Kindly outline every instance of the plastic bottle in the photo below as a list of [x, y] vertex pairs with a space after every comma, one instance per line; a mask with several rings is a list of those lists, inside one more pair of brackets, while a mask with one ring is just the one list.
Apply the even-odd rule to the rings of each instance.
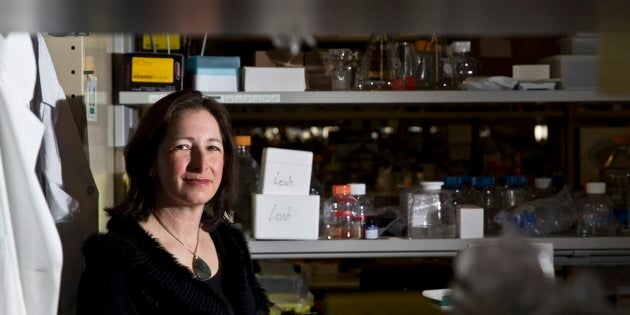
[[613, 210], [613, 203], [610, 198], [606, 195], [606, 184], [602, 182], [590, 182], [586, 184], [586, 196], [581, 205], [578, 217], [577, 230], [578, 236], [583, 236], [587, 237], [594, 236], [615, 236], [615, 222]]
[[351, 194], [357, 201], [356, 211], [354, 212], [354, 216], [355, 220], [359, 222], [358, 226], [359, 230], [352, 233], [358, 233], [360, 239], [366, 238], [365, 233], [365, 219], [367, 215], [372, 214], [373, 210], [373, 204], [371, 200], [367, 197], [366, 192], [366, 185], [363, 183], [353, 183], [349, 184], [351, 192]]
[[239, 135], [234, 138], [236, 146], [236, 153], [239, 165], [238, 187], [238, 191], [232, 208], [235, 212], [235, 222], [242, 224], [242, 230], [246, 233], [252, 232], [252, 194], [258, 192], [260, 171], [260, 168], [257, 162], [252, 156], [250, 151], [251, 143], [251, 137], [247, 135]]
[[630, 136], [619, 135], [612, 138], [615, 148], [606, 161], [603, 168], [600, 171], [600, 180], [606, 183], [607, 190], [607, 194], [613, 202], [614, 208], [614, 214], [618, 221], [624, 228], [628, 228], [628, 214], [630, 207]]
[[443, 179], [444, 184], [442, 187], [442, 189], [449, 191], [452, 193], [453, 202], [454, 206], [460, 205], [464, 195], [462, 179], [460, 176], [444, 176]]
[[336, 234], [338, 239], [359, 239], [362, 233], [361, 230], [362, 229], [360, 221], [356, 219], [355, 214], [357, 210], [357, 201], [351, 194], [351, 189], [349, 185], [334, 185], [333, 188], [333, 205], [332, 205], [335, 218], [333, 222], [337, 223], [333, 225], [339, 230]]
[[414, 239], [419, 238], [454, 238], [456, 233], [455, 218], [455, 211], [452, 199], [452, 192], [440, 189], [444, 183], [440, 181], [426, 181], [421, 184], [423, 190], [413, 194], [413, 202], [409, 219], [409, 237]]
[[493, 233], [499, 231], [499, 225], [494, 220], [495, 217], [500, 209], [500, 200], [495, 187], [495, 181], [494, 177], [488, 176], [472, 177], [472, 184], [475, 189], [475, 193], [474, 204], [479, 206], [484, 209], [484, 229], [486, 233]]
[[516, 207], [524, 203], [528, 200], [527, 181], [527, 177], [523, 176], [507, 176], [505, 180], [506, 180], [506, 188], [503, 194], [502, 208]]
[[452, 58], [452, 62], [454, 69], [455, 77], [460, 89], [464, 89], [463, 86], [463, 81], [470, 77], [476, 76], [478, 73], [477, 64], [478, 66], [477, 60], [470, 55], [471, 45], [470, 41], [455, 41], [451, 44]]
[[548, 198], [553, 196], [554, 192], [553, 188], [551, 186], [551, 178], [545, 177], [539, 177], [534, 179], [534, 186], [530, 198], [531, 200]]

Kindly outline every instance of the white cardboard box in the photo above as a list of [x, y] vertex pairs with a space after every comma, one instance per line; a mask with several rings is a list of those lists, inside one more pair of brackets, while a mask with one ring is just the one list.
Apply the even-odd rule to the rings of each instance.
[[256, 239], [283, 240], [314, 240], [318, 239], [319, 229], [319, 211], [320, 197], [316, 195], [297, 196], [293, 195], [272, 195], [254, 194], [253, 203], [254, 220], [253, 227], [254, 236]]
[[574, 90], [593, 90], [597, 89], [598, 71], [598, 55], [557, 55], [544, 58], [538, 61], [539, 63], [548, 64], [550, 65], [550, 69], [551, 77], [561, 79], [561, 89]]
[[306, 90], [305, 75], [305, 68], [303, 67], [288, 68], [272, 67], [243, 67], [244, 91], [261, 92], [297, 91], [302, 92]]
[[532, 65], [512, 65], [512, 78], [521, 81], [529, 81], [546, 80], [550, 79], [550, 66], [547, 64], [536, 64]]
[[457, 220], [458, 234], [460, 239], [483, 238], [484, 236], [484, 209], [476, 206], [468, 205], [462, 205], [457, 207]]
[[192, 74], [193, 78], [193, 88], [202, 92], [234, 92], [238, 91], [238, 69], [201, 69]]
[[261, 194], [278, 195], [309, 195], [312, 167], [313, 153], [309, 151], [293, 150], [267, 147], [263, 149], [261, 164], [261, 181], [262, 185], [261, 190]]

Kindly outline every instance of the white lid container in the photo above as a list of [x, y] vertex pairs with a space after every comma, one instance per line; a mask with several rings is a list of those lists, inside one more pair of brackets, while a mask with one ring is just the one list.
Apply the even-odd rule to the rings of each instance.
[[422, 189], [428, 191], [440, 190], [444, 183], [441, 181], [425, 181], [421, 183], [421, 185]]
[[350, 186], [351, 194], [354, 195], [365, 195], [366, 193], [366, 185], [363, 183], [349, 183], [351, 184], [347, 184]]
[[586, 190], [587, 194], [604, 194], [606, 191], [606, 184], [603, 182], [588, 182], [590, 183], [586, 183]]

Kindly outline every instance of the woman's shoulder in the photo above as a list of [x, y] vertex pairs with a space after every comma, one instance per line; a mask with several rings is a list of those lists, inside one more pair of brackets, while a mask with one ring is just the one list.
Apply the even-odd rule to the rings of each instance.
[[95, 264], [123, 262], [136, 259], [142, 256], [142, 253], [158, 245], [142, 228], [135, 220], [119, 215], [114, 215], [110, 219], [107, 225], [108, 231], [105, 233], [97, 233], [90, 236], [83, 244], [83, 252], [87, 264], [91, 263]]
[[216, 233], [217, 233], [223, 238], [228, 237], [238, 243], [243, 245], [247, 245], [247, 239], [244, 233], [233, 224], [226, 221], [222, 221], [218, 223], [215, 229]]

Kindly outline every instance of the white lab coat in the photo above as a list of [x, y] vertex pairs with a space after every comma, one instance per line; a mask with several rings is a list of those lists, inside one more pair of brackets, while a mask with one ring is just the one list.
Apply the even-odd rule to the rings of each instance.
[[62, 250], [59, 235], [34, 170], [45, 126], [32, 114], [28, 106], [33, 94], [36, 74], [35, 60], [30, 35], [23, 33], [11, 33], [6, 37], [0, 36], [0, 288], [0, 314], [20, 315], [25, 314], [56, 314], [57, 310], [62, 263]]
[[37, 172], [47, 201], [57, 225], [58, 231], [62, 241], [64, 266], [63, 267], [59, 307], [60, 314], [75, 314], [78, 285], [82, 269], [82, 258], [81, 247], [84, 240], [91, 234], [97, 232], [97, 219], [98, 193], [77, 127], [64, 91], [60, 83], [44, 38], [41, 34], [37, 34], [35, 45], [38, 64], [39, 79], [35, 89], [31, 108], [45, 125], [44, 135], [39, 156]]

